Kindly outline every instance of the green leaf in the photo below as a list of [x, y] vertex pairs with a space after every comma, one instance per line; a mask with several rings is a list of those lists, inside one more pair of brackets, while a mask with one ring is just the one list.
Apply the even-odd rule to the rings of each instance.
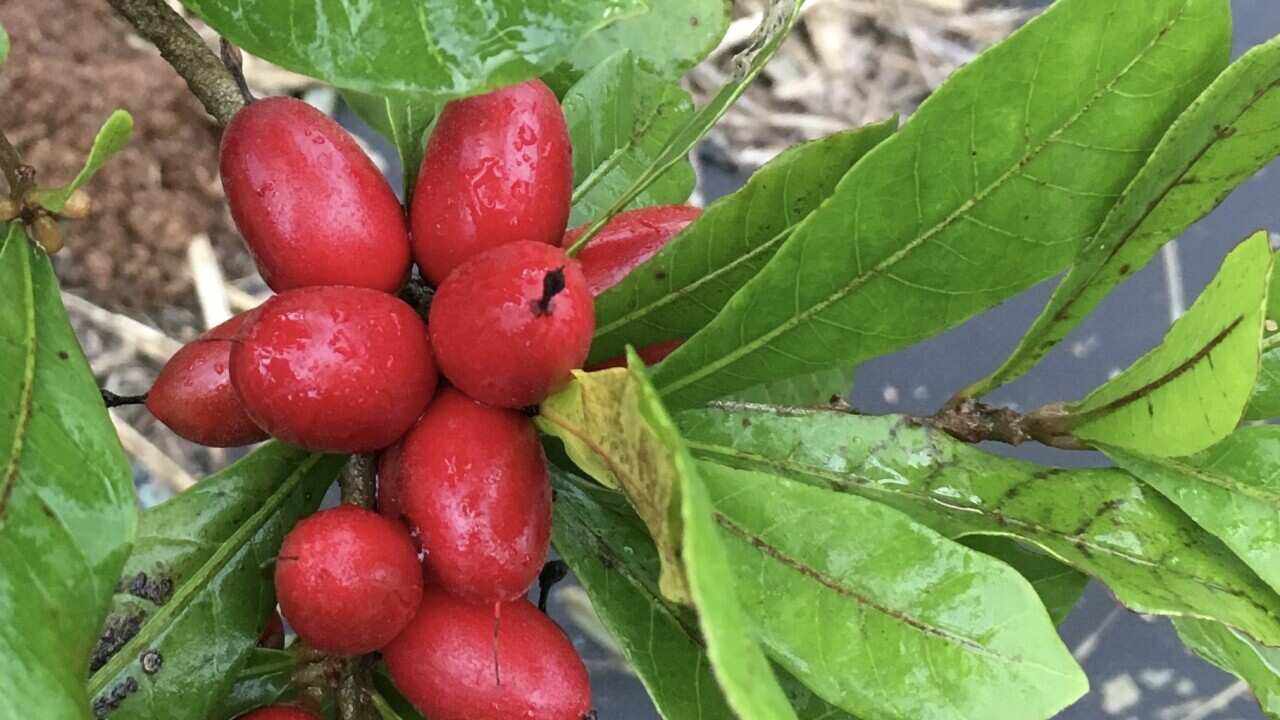
[[717, 687], [693, 612], [664, 600], [656, 585], [661, 561], [644, 526], [621, 497], [600, 488], [593, 488], [562, 471], [552, 470], [556, 496], [553, 538], [556, 550], [573, 571], [590, 598], [598, 617], [618, 642], [620, 649], [646, 688], [663, 718], [703, 718], [707, 720], [731, 720], [735, 717]]
[[31, 199], [53, 213], [61, 212], [67, 201], [76, 190], [87, 184], [109, 159], [123, 149], [130, 140], [134, 124], [132, 116], [124, 110], [116, 110], [109, 116], [96, 135], [88, 157], [78, 175], [68, 184], [60, 188], [36, 191], [32, 194]]
[[733, 58], [734, 73], [724, 86], [663, 145], [644, 172], [632, 179], [631, 183], [576, 241], [578, 246], [584, 245], [607, 224], [612, 217], [625, 209], [650, 186], [676, 165], [687, 160], [687, 155], [745, 90], [776, 52], [799, 17], [804, 0], [779, 0], [769, 4], [748, 48]]
[[622, 50], [629, 50], [640, 62], [643, 67], [663, 79], [676, 80], [714, 50], [728, 29], [732, 12], [731, 0], [652, 0], [650, 9], [645, 13], [619, 21], [601, 31], [587, 36], [554, 74], [559, 78], [579, 79]]
[[233, 720], [256, 708], [277, 703], [293, 693], [292, 679], [296, 664], [295, 655], [290, 651], [259, 648], [254, 648], [238, 672], [230, 689], [215, 711], [208, 716], [213, 720]]
[[[89, 680], [89, 694], [99, 701], [127, 690], [112, 719], [156, 718], [203, 720], [217, 706], [254, 648], [265, 618], [275, 605], [271, 566], [283, 537], [297, 520], [315, 511], [342, 464], [342, 457], [314, 455], [280, 444], [271, 444], [144, 514], [137, 546], [124, 570], [104, 637], [116, 637], [116, 649]], [[148, 653], [159, 654], [161, 664], [154, 674], [142, 670]]]
[[828, 370], [808, 375], [797, 376], [746, 390], [736, 394], [734, 399], [745, 402], [757, 402], [779, 405], [802, 406], [829, 405], [835, 400], [842, 400], [850, 395], [853, 389], [856, 368]]
[[278, 0], [183, 0], [183, 4], [201, 17], [220, 34], [247, 51], [289, 69], [341, 87], [379, 95], [407, 94], [442, 99], [476, 94], [530, 79], [564, 59], [581, 39], [615, 21], [646, 10], [646, 0], [477, 0], [463, 4], [447, 0], [381, 0], [377, 3], [354, 3], [347, 0], [316, 0], [308, 3], [282, 2]]
[[1266, 232], [1259, 232], [1238, 246], [1224, 261], [1219, 273], [1184, 316], [1175, 321], [1161, 345], [1077, 404], [1068, 407], [1062, 422], [1077, 438], [1159, 457], [1185, 455], [1201, 451], [1228, 435], [1238, 425], [1258, 374], [1263, 312], [1272, 261]]
[[1218, 667], [1237, 676], [1248, 684], [1266, 717], [1272, 720], [1280, 720], [1280, 649], [1264, 647], [1238, 632], [1221, 624], [1184, 618], [1174, 620], [1174, 626], [1183, 642], [1198, 655]]
[[1177, 505], [1202, 527], [1220, 539], [1274, 589], [1280, 592], [1280, 478], [1276, 475], [1280, 464], [1280, 425], [1239, 429], [1216, 446], [1200, 454], [1180, 459], [1146, 457], [1113, 449], [1106, 449], [1108, 456]]
[[1170, 123], [1224, 65], [1229, 51], [1229, 10], [1227, 0], [1162, 0], [1118, 4], [1111, 0], [1060, 0], [1018, 32], [957, 72], [924, 103], [903, 129], [870, 152], [840, 183], [834, 195], [799, 225], [766, 267], [734, 296], [720, 314], [654, 370], [654, 383], [672, 407], [685, 407], [778, 379], [843, 366], [898, 350], [950, 328], [1065, 268], [1081, 242], [1093, 234]]
[[[604, 61], [569, 90], [562, 103], [573, 147], [574, 185], [570, 226], [591, 220], [605, 210], [627, 190], [632, 180], [642, 174], [662, 151], [665, 142], [687, 122], [694, 112], [693, 100], [678, 85], [664, 80], [639, 67], [632, 53], [624, 52]], [[694, 190], [695, 180], [692, 165], [686, 156], [673, 165], [630, 202], [628, 208], [684, 203]]]
[[1055, 625], [1060, 625], [1082, 597], [1088, 583], [1088, 576], [1055, 559], [1051, 556], [1006, 537], [974, 535], [960, 538], [963, 545], [1003, 561], [1029, 581], [1044, 605]]
[[396, 149], [401, 162], [405, 203], [411, 200], [427, 142], [429, 130], [435, 120], [440, 104], [430, 99], [401, 96], [382, 97], [351, 90], [343, 90], [341, 95], [351, 109], [372, 128], [389, 141]]
[[1262, 351], [1258, 378], [1253, 389], [1245, 415], [1245, 420], [1261, 420], [1280, 417], [1280, 273], [1276, 272], [1276, 257], [1273, 253], [1271, 278], [1269, 285]]
[[992, 456], [958, 442], [940, 432], [915, 426], [908, 418], [858, 416], [840, 411], [726, 404], [680, 415], [680, 425], [694, 456], [737, 467], [761, 471], [882, 502], [947, 536], [994, 535], [1017, 538], [1106, 583], [1122, 603], [1139, 612], [1220, 620], [1269, 644], [1280, 645], [1280, 598], [1227, 548], [1154, 490], [1119, 469], [1063, 470]]
[[105, 410], [94, 376], [69, 324], [50, 261], [27, 237], [20, 223], [0, 224], [0, 413], [0, 619], [0, 718], [89, 718], [89, 706], [82, 679], [89, 657], [135, 533], [137, 516], [130, 468]]
[[597, 327], [591, 354], [592, 362], [620, 354], [627, 343], [643, 346], [662, 341], [688, 338], [713, 319], [737, 290], [761, 269], [793, 229], [831, 195], [839, 181], [867, 152], [895, 132], [895, 119], [791, 147], [756, 172], [741, 189], [712, 203], [703, 214], [646, 264], [596, 300]]
[[1008, 360], [990, 376], [963, 391], [966, 396], [981, 395], [1025, 373], [1082, 321], [1110, 291], [1149, 261], [1160, 247], [1210, 212], [1236, 188], [1280, 153], [1280, 126], [1273, 121], [1280, 111], [1280, 37], [1252, 49], [1233, 64], [1178, 118], [1093, 238], [1081, 248], [1075, 264], [1056, 290], [1049, 303]]
[[888, 506], [856, 496], [840, 494], [764, 474], [702, 462], [699, 468], [714, 501], [716, 522], [724, 532], [738, 592], [759, 637], [772, 656], [821, 697], [858, 715], [901, 720], [1035, 719], [1051, 717], [1088, 691], [1087, 679], [1064, 646], [1032, 586], [1005, 564], [948, 540]]

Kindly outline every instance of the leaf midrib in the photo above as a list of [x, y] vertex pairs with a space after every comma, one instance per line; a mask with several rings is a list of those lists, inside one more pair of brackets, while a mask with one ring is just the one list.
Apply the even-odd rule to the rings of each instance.
[[151, 618], [135, 636], [115, 653], [106, 664], [90, 677], [88, 687], [89, 697], [95, 698], [105, 689], [107, 684], [123, 673], [142, 647], [149, 647], [156, 636], [169, 628], [173, 617], [185, 611], [197, 595], [206, 589], [208, 580], [226, 567], [232, 558], [274, 515], [276, 511], [290, 496], [315, 465], [323, 459], [323, 455], [313, 454], [301, 461], [298, 466], [266, 501], [236, 531], [232, 533], [200, 567]]
[[[811, 317], [821, 312], [872, 280], [882, 276], [887, 270], [897, 264], [944, 230], [962, 219], [975, 207], [1000, 188], [1092, 109], [1097, 101], [1114, 90], [1115, 86], [1155, 48], [1173, 26], [1182, 20], [1189, 3], [1185, 1], [1179, 11], [1125, 67], [1085, 102], [1081, 109], [988, 186], [967, 201], [940, 222], [873, 267], [827, 297], [784, 321], [773, 329], [762, 334], [755, 340], [745, 343], [719, 358], [703, 364], [697, 369], [662, 388], [663, 395], [672, 394], [754, 352], [778, 336], [789, 332]], [[870, 152], [881, 151], [890, 140]], [[815, 211], [805, 222], [811, 221]]]
[[[3, 472], [0, 476], [0, 527], [3, 527], [9, 500], [17, 480], [17, 474], [31, 418], [31, 403], [34, 390], [36, 346], [36, 332], [34, 286], [30, 263], [30, 248], [18, 247], [15, 252], [19, 256], [20, 274], [23, 282], [22, 299], [25, 303], [24, 321], [26, 325], [26, 331], [23, 338], [26, 351], [19, 394], [17, 414], [15, 418], [15, 434], [9, 455], [5, 462]], [[11, 243], [23, 244], [25, 239], [17, 223], [11, 223], [4, 242], [0, 247], [0, 256], [6, 250], [11, 249]]]

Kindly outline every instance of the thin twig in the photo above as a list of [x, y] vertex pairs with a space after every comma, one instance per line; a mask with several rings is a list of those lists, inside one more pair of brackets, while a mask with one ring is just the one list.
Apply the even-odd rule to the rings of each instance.
[[376, 494], [376, 460], [374, 455], [366, 454], [360, 454], [351, 456], [339, 479], [342, 502], [359, 506], [367, 509], [373, 507]]
[[109, 311], [78, 296], [67, 292], [62, 292], [62, 301], [69, 312], [80, 316], [120, 337], [128, 344], [144, 355], [161, 362], [167, 361], [182, 345], [159, 330], [124, 315]]
[[206, 329], [216, 326], [230, 318], [232, 314], [226, 291], [226, 283], [216, 254], [207, 235], [199, 234], [194, 237], [188, 247], [187, 257], [198, 301]]
[[136, 395], [120, 395], [103, 388], [100, 392], [106, 406], [108, 408], [142, 404], [146, 402], [147, 397], [147, 393]]
[[239, 85], [217, 55], [204, 42], [194, 28], [162, 0], [109, 0], [110, 5], [144, 37], [158, 48], [162, 56], [186, 82], [193, 93], [219, 125], [225, 126], [234, 114], [245, 105]]

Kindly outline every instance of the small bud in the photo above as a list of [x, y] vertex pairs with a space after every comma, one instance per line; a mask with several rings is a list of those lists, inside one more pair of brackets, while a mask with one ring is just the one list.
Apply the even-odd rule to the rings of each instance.
[[60, 214], [63, 217], [76, 220], [83, 219], [88, 216], [92, 209], [92, 199], [86, 192], [81, 189], [77, 189], [71, 195], [65, 204]]
[[6, 222], [13, 219], [18, 216], [20, 209], [18, 205], [8, 198], [0, 198], [0, 222]]
[[32, 233], [35, 240], [49, 256], [55, 254], [64, 247], [64, 239], [59, 225], [53, 218], [42, 213], [36, 216], [30, 227]]

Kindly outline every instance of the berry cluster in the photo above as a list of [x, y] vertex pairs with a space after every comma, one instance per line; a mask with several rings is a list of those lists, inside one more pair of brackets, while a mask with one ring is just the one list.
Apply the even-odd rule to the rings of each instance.
[[[282, 615], [308, 646], [340, 656], [381, 652], [391, 676], [408, 699], [432, 720], [581, 720], [591, 708], [587, 672], [564, 633], [524, 598], [549, 555], [552, 498], [544, 452], [527, 411], [566, 383], [587, 357], [594, 328], [594, 299], [654, 254], [698, 214], [688, 207], [645, 208], [618, 216], [573, 260], [565, 252], [583, 230], [565, 232], [572, 189], [571, 149], [565, 119], [551, 90], [536, 80], [446, 105], [429, 140], [408, 215], [379, 171], [341, 127], [300, 100], [269, 98], [248, 105], [228, 124], [221, 147], [221, 175], [234, 219], [275, 296], [187, 344], [164, 368], [146, 399], [151, 412], [181, 436], [211, 446], [238, 446], [273, 437], [315, 452], [380, 453], [376, 511], [343, 504], [298, 522], [281, 545], [274, 582]], [[398, 296], [415, 266], [435, 291], [426, 317]], [[308, 711], [277, 706], [249, 715], [257, 720], [310, 717]], [[642, 349], [649, 363], [674, 350], [675, 342]]]

